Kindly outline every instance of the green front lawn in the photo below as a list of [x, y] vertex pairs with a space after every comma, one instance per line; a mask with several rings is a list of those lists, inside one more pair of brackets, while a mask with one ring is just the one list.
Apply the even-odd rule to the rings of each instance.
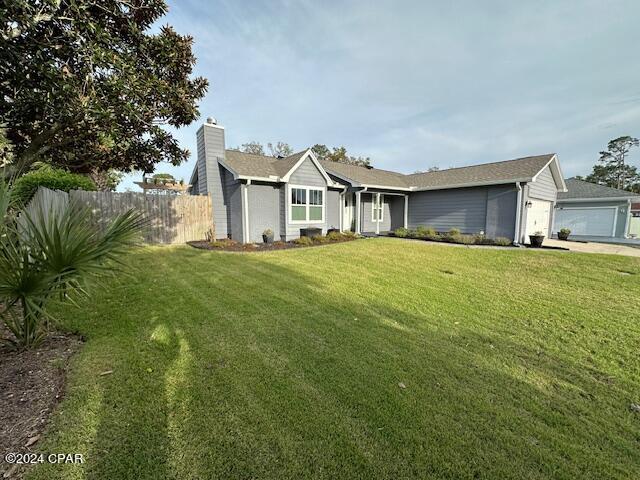
[[66, 328], [84, 333], [88, 342], [73, 361], [68, 392], [40, 449], [46, 452], [77, 452], [86, 455], [83, 466], [40, 465], [32, 471], [31, 478], [161, 479], [250, 478], [595, 478], [640, 478], [640, 414], [631, 411], [630, 403], [640, 403], [640, 258], [551, 252], [459, 248], [392, 239], [376, 239], [315, 248], [253, 254], [232, 254], [184, 248], [142, 248], [127, 259], [133, 275], [106, 286], [88, 304], [58, 312]]

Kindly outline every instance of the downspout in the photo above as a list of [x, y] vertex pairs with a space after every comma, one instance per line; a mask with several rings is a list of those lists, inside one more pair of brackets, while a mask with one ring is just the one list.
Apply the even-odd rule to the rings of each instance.
[[631, 217], [631, 212], [632, 200], [628, 198], [627, 214], [624, 232], [623, 231], [624, 238], [629, 238], [629, 232]]
[[345, 195], [348, 189], [349, 188], [345, 186], [340, 194], [339, 199], [340, 197], [339, 214], [339, 231], [342, 232], [344, 231], [343, 225], [344, 223], [344, 211]]
[[243, 237], [244, 243], [250, 243], [249, 220], [249, 216], [248, 211], [249, 213], [248, 196], [248, 186], [251, 185], [251, 179], [248, 179], [246, 184], [244, 185], [243, 198], [243, 207], [244, 223], [243, 227], [244, 227]]
[[514, 235], [514, 244], [519, 246], [520, 240], [520, 224], [522, 201], [522, 194], [523, 190], [520, 182], [516, 182], [517, 194], [516, 209], [516, 213]]
[[[376, 235], [379, 235], [380, 231], [380, 220], [379, 215], [376, 215]], [[380, 192], [376, 193], [376, 201], [375, 205], [377, 209], [378, 206], [380, 206]], [[373, 204], [372, 207], [373, 209]]]

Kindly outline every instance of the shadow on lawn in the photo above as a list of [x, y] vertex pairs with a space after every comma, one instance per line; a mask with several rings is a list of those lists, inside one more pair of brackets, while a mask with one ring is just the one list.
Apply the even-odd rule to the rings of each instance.
[[[639, 472], [632, 418], [611, 399], [624, 397], [629, 391], [595, 368], [588, 368], [557, 352], [541, 351], [502, 335], [481, 335], [471, 329], [408, 313], [372, 299], [330, 295], [314, 274], [283, 266], [258, 255], [183, 253], [165, 267], [176, 282], [158, 286], [158, 300], [170, 292], [175, 300], [169, 309], [160, 301], [153, 312], [139, 302], [131, 304], [122, 354], [115, 359], [114, 371], [123, 373], [106, 381], [99, 421], [87, 467], [88, 478], [269, 478], [336, 477], [347, 478], [398, 477], [449, 478], [630, 477]], [[89, 342], [110, 336], [108, 325], [91, 334]], [[154, 263], [153, 255], [140, 253], [137, 262]]]

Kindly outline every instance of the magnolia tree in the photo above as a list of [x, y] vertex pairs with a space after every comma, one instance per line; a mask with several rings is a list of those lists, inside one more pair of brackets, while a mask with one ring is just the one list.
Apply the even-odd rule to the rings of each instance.
[[191, 37], [178, 34], [171, 26], [166, 25], [152, 31], [151, 27], [168, 11], [164, 0], [44, 0], [40, 1], [14, 0], [3, 4], [0, 20], [0, 126], [6, 127], [6, 136], [13, 145], [14, 162], [28, 164], [35, 161], [44, 161], [73, 172], [90, 174], [95, 181], [104, 180], [106, 189], [113, 183], [112, 172], [136, 170], [151, 172], [159, 161], [178, 165], [190, 155], [163, 126], [181, 127], [189, 124], [198, 118], [197, 102], [207, 91], [207, 79], [191, 76], [195, 62]]

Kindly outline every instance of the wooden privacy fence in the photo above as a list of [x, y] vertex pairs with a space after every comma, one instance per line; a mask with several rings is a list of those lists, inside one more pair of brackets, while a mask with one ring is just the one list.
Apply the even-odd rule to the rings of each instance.
[[69, 192], [54, 191], [41, 187], [38, 191], [27, 208], [34, 208], [34, 202], [40, 202], [46, 210], [57, 208], [69, 201], [78, 202], [90, 208], [93, 220], [103, 229], [114, 217], [131, 209], [141, 212], [147, 220], [148, 224], [144, 232], [144, 243], [178, 244], [189, 241], [204, 239], [207, 232], [213, 228], [212, 204], [210, 196], [174, 195], [150, 195], [141, 193], [93, 192], [77, 190]]

